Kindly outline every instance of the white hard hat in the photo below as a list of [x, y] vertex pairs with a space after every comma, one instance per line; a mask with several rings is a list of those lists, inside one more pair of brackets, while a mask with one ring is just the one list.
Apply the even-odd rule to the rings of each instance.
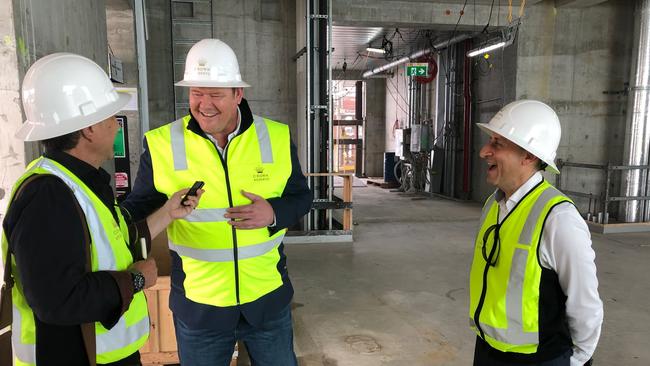
[[561, 135], [561, 126], [558, 116], [552, 108], [542, 102], [533, 100], [520, 100], [511, 103], [502, 108], [487, 124], [483, 123], [476, 124], [487, 133], [496, 133], [511, 141], [537, 157], [548, 165], [546, 169], [556, 174], [560, 174], [554, 162]]
[[128, 103], [131, 97], [128, 93], [118, 93], [102, 68], [89, 59], [75, 54], [67, 53], [55, 53], [44, 57], [35, 62], [28, 70], [23, 80], [22, 91], [22, 103], [27, 118], [23, 125], [16, 133], [16, 137], [26, 141], [37, 141], [53, 138], [77, 131], [102, 121], [114, 115]]
[[248, 87], [251, 86], [242, 80], [236, 55], [232, 49], [223, 41], [216, 39], [203, 39], [192, 46], [187, 55], [185, 65], [184, 79], [174, 85], [189, 87]]

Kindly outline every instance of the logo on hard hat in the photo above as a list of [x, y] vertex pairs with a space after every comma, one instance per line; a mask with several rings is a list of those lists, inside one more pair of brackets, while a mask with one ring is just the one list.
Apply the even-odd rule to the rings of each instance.
[[210, 76], [210, 68], [206, 59], [199, 59], [196, 66], [196, 71], [198, 75], [209, 76]]

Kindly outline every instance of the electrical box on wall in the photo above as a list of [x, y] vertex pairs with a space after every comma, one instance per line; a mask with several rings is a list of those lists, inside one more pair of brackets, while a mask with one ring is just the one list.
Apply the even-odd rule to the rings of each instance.
[[119, 203], [124, 199], [126, 194], [130, 193], [131, 189], [131, 181], [128, 138], [128, 126], [127, 117], [122, 115], [116, 116], [119, 127], [114, 142], [115, 180], [115, 187], [116, 197]]
[[421, 125], [417, 124], [413, 124], [411, 127], [410, 150], [412, 152], [420, 152], [421, 150]]
[[112, 81], [120, 83], [124, 83], [123, 68], [122, 61], [111, 54], [109, 54], [109, 76]]
[[410, 150], [411, 138], [411, 129], [395, 129], [395, 155], [398, 157], [404, 157], [409, 154]]
[[410, 152], [425, 152], [431, 150], [429, 138], [430, 132], [430, 125], [424, 123], [422, 124], [413, 124], [411, 127]]

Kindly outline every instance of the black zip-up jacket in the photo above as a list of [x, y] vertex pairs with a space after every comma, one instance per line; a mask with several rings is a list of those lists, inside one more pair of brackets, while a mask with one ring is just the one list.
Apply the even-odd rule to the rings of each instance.
[[[283, 252], [284, 247], [282, 243], [278, 249], [281, 257], [277, 267], [284, 284], [274, 291], [251, 303], [228, 307], [217, 307], [194, 302], [185, 296], [183, 284], [185, 278], [181, 258], [171, 250], [171, 283], [170, 306], [175, 316], [190, 327], [223, 330], [235, 329], [241, 315], [254, 327], [272, 319], [288, 305], [293, 295], [293, 288], [289, 279], [286, 264], [286, 257]], [[290, 227], [297, 223], [311, 208], [312, 196], [300, 166], [295, 145], [291, 142], [291, 151], [292, 171], [281, 197], [267, 199], [275, 213], [276, 225], [268, 229], [273, 233], [281, 229]], [[145, 217], [163, 204], [167, 199], [165, 195], [157, 191], [154, 185], [151, 158], [145, 137], [145, 150], [141, 157], [137, 176], [133, 190], [122, 204], [134, 220]], [[242, 99], [239, 108], [241, 115], [240, 135], [253, 124], [253, 116], [246, 100]], [[187, 129], [209, 140], [193, 116], [188, 124]], [[228, 166], [227, 170], [236, 170], [237, 166]]]

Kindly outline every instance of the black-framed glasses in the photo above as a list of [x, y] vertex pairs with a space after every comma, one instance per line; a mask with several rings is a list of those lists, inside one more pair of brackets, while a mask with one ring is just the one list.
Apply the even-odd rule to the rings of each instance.
[[[500, 245], [499, 234], [500, 224], [494, 224], [489, 227], [485, 232], [483, 236], [482, 255], [485, 261], [491, 266], [496, 266], [500, 251]], [[488, 256], [486, 248], [489, 238], [489, 237], [492, 232], [494, 232], [492, 246]]]

